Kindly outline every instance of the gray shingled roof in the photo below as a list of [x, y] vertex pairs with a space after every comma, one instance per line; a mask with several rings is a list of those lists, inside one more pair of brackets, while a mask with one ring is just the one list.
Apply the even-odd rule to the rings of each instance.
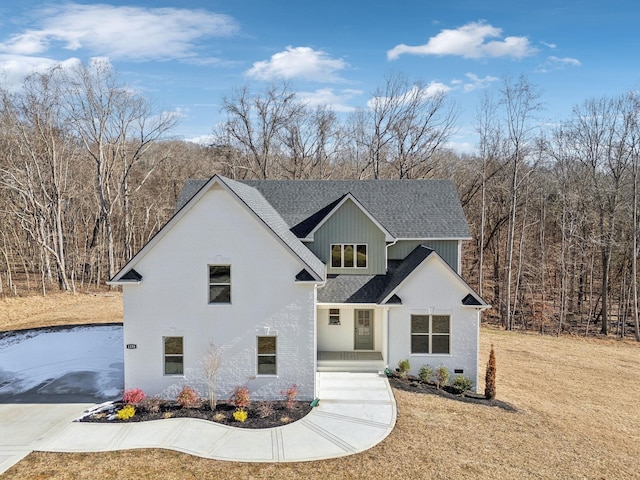
[[379, 304], [397, 288], [433, 251], [430, 247], [418, 246], [402, 261], [388, 261], [388, 273], [384, 275], [332, 275], [328, 276], [326, 283], [323, 287], [318, 289], [318, 303], [362, 303]]
[[[311, 229], [313, 223], [323, 218], [322, 211], [350, 192], [395, 238], [439, 239], [470, 238], [470, 233], [454, 184], [448, 180], [303, 180], [299, 181], [281, 180], [249, 180], [240, 182], [256, 188], [281, 216], [288, 226], [300, 237]], [[178, 198], [177, 209], [181, 208], [206, 182], [206, 180], [188, 180]]]
[[243, 183], [228, 179], [220, 176], [220, 180], [226, 184], [265, 224], [269, 228], [316, 274], [319, 279], [324, 278], [325, 266], [292, 232], [279, 214], [267, 200], [261, 195], [259, 191]]

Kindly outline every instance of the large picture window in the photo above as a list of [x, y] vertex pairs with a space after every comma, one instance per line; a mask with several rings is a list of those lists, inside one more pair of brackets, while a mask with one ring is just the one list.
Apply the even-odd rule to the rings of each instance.
[[367, 268], [367, 244], [331, 244], [331, 267], [336, 268]]
[[411, 315], [411, 354], [450, 354], [450, 316], [446, 315]]
[[163, 337], [164, 351], [164, 375], [180, 375], [184, 374], [184, 358], [183, 337]]
[[276, 354], [277, 350], [277, 336], [257, 336], [257, 371], [258, 375], [277, 375], [277, 370]]
[[209, 265], [209, 304], [220, 303], [231, 303], [231, 266], [227, 265]]

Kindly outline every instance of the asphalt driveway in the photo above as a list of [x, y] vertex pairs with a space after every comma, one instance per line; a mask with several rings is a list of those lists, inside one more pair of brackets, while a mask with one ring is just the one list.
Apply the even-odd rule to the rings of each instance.
[[89, 326], [59, 327], [7, 332], [0, 333], [0, 404], [7, 403], [98, 403], [119, 397], [124, 385], [123, 360], [123, 338], [121, 325], [93, 325]]
[[88, 326], [47, 328], [0, 333], [0, 474], [23, 458], [45, 438], [55, 434], [81, 415], [89, 406], [120, 397], [124, 385], [122, 325], [94, 325]]

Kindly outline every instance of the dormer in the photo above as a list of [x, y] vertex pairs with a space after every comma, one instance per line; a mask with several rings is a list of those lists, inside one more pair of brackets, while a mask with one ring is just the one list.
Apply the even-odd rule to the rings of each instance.
[[303, 233], [302, 226], [294, 227], [293, 231], [303, 234], [301, 239], [316, 256], [326, 264], [328, 274], [346, 274], [367, 275], [382, 274], [386, 273], [386, 246], [395, 240], [393, 236], [358, 200], [354, 195], [348, 193], [313, 216], [313, 220], [304, 222], [304, 227], [307, 231]]

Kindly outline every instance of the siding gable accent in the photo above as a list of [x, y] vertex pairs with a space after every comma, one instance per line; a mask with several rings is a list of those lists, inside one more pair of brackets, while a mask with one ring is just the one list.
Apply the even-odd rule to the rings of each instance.
[[346, 193], [338, 202], [334, 202], [334, 206], [319, 219], [317, 223], [310, 232], [309, 231], [301, 241], [309, 242], [313, 242], [315, 233], [348, 201], [351, 200], [369, 219], [373, 223], [381, 230], [385, 237], [385, 242], [392, 242], [396, 239], [351, 193]]
[[203, 185], [198, 188], [196, 193], [191, 196], [169, 220], [133, 258], [128, 261], [125, 265], [107, 284], [112, 285], [118, 285], [134, 266], [159, 242], [161, 238], [183, 218], [186, 214], [214, 185], [218, 185], [234, 196], [241, 204], [245, 208], [293, 255], [299, 259], [303, 266], [316, 282], [324, 282], [325, 272], [325, 265], [294, 235], [281, 217], [257, 190], [245, 184], [231, 180], [216, 174]]

